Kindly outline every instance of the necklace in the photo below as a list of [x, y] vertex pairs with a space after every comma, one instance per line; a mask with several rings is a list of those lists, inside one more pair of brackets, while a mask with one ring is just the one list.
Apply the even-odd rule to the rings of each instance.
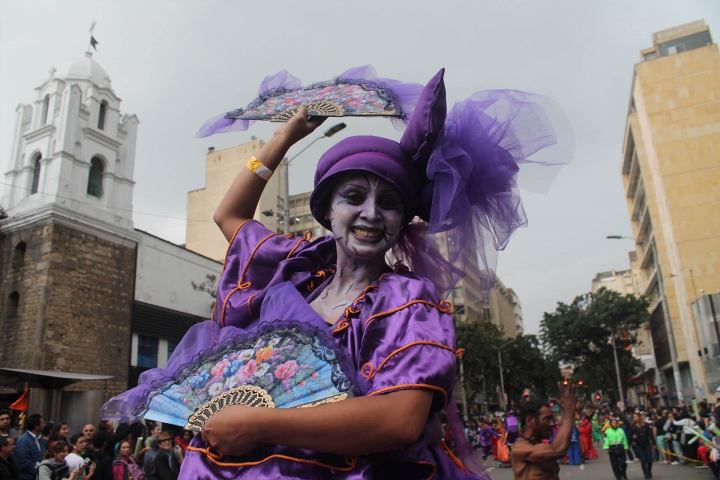
[[536, 441], [524, 436], [524, 435], [521, 434], [520, 437], [529, 443], [533, 445], [536, 445], [542, 442], [539, 441]]

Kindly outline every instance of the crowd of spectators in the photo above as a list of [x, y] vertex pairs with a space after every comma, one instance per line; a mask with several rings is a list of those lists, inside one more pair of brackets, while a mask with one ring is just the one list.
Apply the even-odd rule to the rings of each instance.
[[46, 421], [38, 413], [25, 417], [22, 431], [12, 427], [11, 411], [0, 409], [0, 480], [176, 480], [188, 445], [193, 437], [193, 432], [185, 430], [178, 432], [163, 429], [163, 424], [149, 421], [115, 426], [102, 420], [97, 427], [91, 424], [85, 425], [82, 430], [71, 435], [67, 423]]

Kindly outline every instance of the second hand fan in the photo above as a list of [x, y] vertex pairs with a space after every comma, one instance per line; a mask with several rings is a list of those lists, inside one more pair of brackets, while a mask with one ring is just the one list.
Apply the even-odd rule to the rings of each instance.
[[160, 389], [152, 396], [145, 418], [184, 427], [189, 430], [200, 431], [209, 418], [223, 408], [234, 405], [242, 405], [271, 408], [289, 408], [310, 406], [342, 400], [352, 395], [351, 382], [341, 369], [339, 360], [332, 349], [323, 345], [318, 335], [309, 334], [295, 324], [259, 333], [255, 336], [241, 339], [215, 350], [186, 367], [175, 383], [166, 388]]

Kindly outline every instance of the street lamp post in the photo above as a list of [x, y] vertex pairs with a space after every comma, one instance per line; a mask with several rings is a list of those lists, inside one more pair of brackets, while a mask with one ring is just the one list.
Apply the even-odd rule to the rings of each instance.
[[[469, 414], [467, 394], [465, 382], [464, 371], [464, 361], [462, 357], [460, 359], [460, 365], [459, 372], [460, 370], [461, 393], [461, 397], [463, 405], [463, 415], [465, 422], [469, 421]], [[479, 300], [463, 306], [453, 313], [453, 322], [455, 325], [455, 315], [456, 315], [463, 311], [468, 307], [475, 304], [484, 302], [484, 300]], [[483, 385], [485, 385], [484, 372], [484, 366], [483, 369]], [[484, 387], [483, 387], [484, 395], [485, 402], [487, 403]]]
[[513, 339], [509, 341], [498, 347], [498, 352], [499, 368], [501, 388], [501, 410], [505, 411], [506, 407], [505, 397], [504, 378], [502, 368], [502, 364], [501, 349], [507, 345], [516, 341], [518, 339]]
[[311, 146], [319, 140], [330, 137], [346, 127], [346, 123], [340, 123], [328, 129], [322, 136], [316, 138], [290, 159], [284, 158], [282, 162], [282, 172], [284, 192], [283, 227], [284, 234], [289, 234], [289, 226], [290, 222], [289, 215], [289, 169], [290, 163]]
[[650, 242], [646, 240], [639, 240], [632, 237], [628, 237], [619, 235], [612, 235], [605, 237], [608, 239], [628, 239], [647, 244], [652, 248], [653, 260], [656, 266], [658, 283], [658, 287], [660, 294], [665, 326], [669, 342], [669, 347], [674, 378], [678, 400], [683, 401], [682, 384], [682, 380], [680, 372], [674, 335], [664, 285], [657, 249], [654, 239]]

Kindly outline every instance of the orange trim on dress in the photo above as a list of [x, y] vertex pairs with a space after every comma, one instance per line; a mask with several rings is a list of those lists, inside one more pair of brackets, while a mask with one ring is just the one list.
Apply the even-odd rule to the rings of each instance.
[[253, 317], [252, 310], [251, 302], [257, 295], [258, 294], [254, 294], [249, 297], [247, 302], [249, 317], [249, 318], [251, 321]]
[[427, 477], [427, 480], [429, 480], [433, 479], [435, 475], [437, 470], [437, 466], [434, 463], [428, 462], [417, 461], [418, 464], [430, 465], [433, 469], [429, 477]]
[[368, 318], [368, 319], [365, 323], [365, 327], [367, 327], [371, 321], [377, 318], [393, 314], [410, 306], [414, 304], [423, 304], [431, 306], [437, 308], [440, 312], [445, 313], [451, 313], [451, 307], [449, 302], [442, 300], [437, 304], [424, 300], [414, 300], [394, 309], [376, 314]]
[[307, 242], [311, 241], [312, 237], [312, 230], [307, 230], [304, 234], [302, 238], [300, 238], [300, 239], [287, 255], [286, 259], [290, 259], [292, 255], [299, 247], [303, 241]]
[[204, 448], [199, 448], [189, 446], [185, 449], [201, 453], [204, 453], [209, 460], [219, 466], [224, 467], [250, 467], [259, 465], [271, 459], [280, 459], [298, 462], [299, 463], [309, 464], [338, 471], [347, 472], [355, 469], [359, 456], [345, 456], [345, 463], [349, 466], [345, 467], [341, 467], [324, 464], [320, 462], [292, 457], [284, 455], [276, 454], [271, 455], [261, 460], [253, 462], [240, 462], [236, 463], [220, 462], [224, 455], [219, 452], [215, 453], [209, 450], [212, 447]]
[[[255, 247], [251, 253], [244, 267], [238, 282], [238, 286], [231, 290], [225, 298], [223, 304], [221, 318], [221, 326], [225, 328], [225, 314], [228, 302], [231, 295], [240, 290], [248, 289], [251, 285], [251, 282], [243, 282], [245, 275], [254, 256], [259, 248], [264, 242], [273, 237], [279, 235], [275, 233], [271, 233], [271, 234], [263, 238]], [[238, 231], [247, 222], [246, 220], [239, 228], [238, 226]]]
[[237, 228], [230, 240], [228, 246], [226, 250], [225, 258], [223, 264], [223, 268], [221, 273], [221, 277], [223, 273], [224, 273], [227, 262], [227, 258], [229, 255], [231, 247], [237, 235], [242, 228], [244, 226], [250, 221], [253, 219], [247, 219], [241, 223]]
[[[450, 347], [436, 342], [428, 341], [418, 341], [416, 342], [412, 342], [394, 351], [387, 356], [376, 369], [373, 366], [370, 362], [364, 364], [361, 370], [361, 374], [368, 380], [373, 378], [378, 371], [384, 367], [391, 357], [415, 345], [426, 345], [433, 346], [453, 352], [454, 355], [457, 355], [456, 351]], [[366, 376], [365, 369], [366, 365], [369, 367], [369, 371]]]
[[450, 458], [453, 462], [459, 469], [465, 473], [470, 473], [459, 459], [453, 454], [451, 450], [447, 445], [443, 439], [439, 443], [440, 446]]
[[391, 392], [393, 391], [407, 389], [429, 389], [439, 391], [443, 393], [445, 401], [443, 405], [447, 405], [448, 397], [447, 392], [441, 387], [436, 386], [427, 384], [403, 384], [384, 388], [369, 393], [365, 396], [373, 396]]

